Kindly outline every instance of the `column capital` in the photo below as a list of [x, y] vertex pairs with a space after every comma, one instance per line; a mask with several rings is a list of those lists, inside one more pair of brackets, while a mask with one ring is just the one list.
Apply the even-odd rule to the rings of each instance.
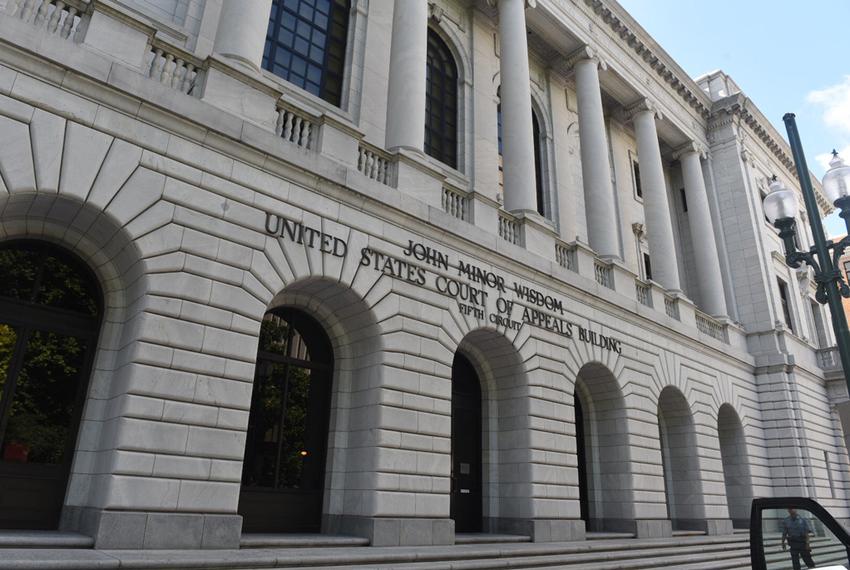
[[605, 70], [608, 68], [607, 62], [603, 59], [601, 57], [598, 50], [588, 45], [584, 45], [565, 57], [563, 61], [563, 65], [565, 69], [573, 69], [575, 65], [583, 61], [594, 61], [600, 69]]
[[707, 158], [708, 154], [707, 149], [701, 144], [695, 141], [690, 141], [676, 148], [673, 153], [673, 157], [676, 161], [688, 154], [693, 153], [697, 154], [701, 158]]
[[655, 119], [659, 120], [663, 119], [663, 115], [656, 103], [648, 98], [642, 98], [628, 106], [624, 110], [624, 118], [627, 120], [631, 120], [637, 115], [644, 112], [651, 112]]
[[[532, 8], [536, 8], [537, 4], [537, 0], [525, 0], [525, 8], [527, 9]], [[490, 7], [497, 8], [500, 0], [487, 0], [487, 3]]]

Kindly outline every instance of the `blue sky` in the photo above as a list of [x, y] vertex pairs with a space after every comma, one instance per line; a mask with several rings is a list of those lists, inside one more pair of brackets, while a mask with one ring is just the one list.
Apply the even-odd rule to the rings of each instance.
[[[782, 116], [787, 112], [795, 112], [810, 169], [820, 178], [824, 173], [830, 150], [835, 147], [850, 161], [850, 0], [619, 0], [621, 4], [693, 78], [718, 68], [726, 71], [784, 136], [785, 132]], [[826, 222], [827, 232], [833, 236], [845, 233], [842, 221], [834, 214]]]

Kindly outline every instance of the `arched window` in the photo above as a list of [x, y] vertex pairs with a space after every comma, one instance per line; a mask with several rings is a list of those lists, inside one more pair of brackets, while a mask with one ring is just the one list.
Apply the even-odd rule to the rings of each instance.
[[262, 66], [276, 75], [335, 105], [339, 105], [341, 101], [348, 28], [350, 0], [273, 0]]
[[333, 366], [333, 353], [331, 344], [321, 325], [304, 312], [288, 307], [267, 312], [261, 326], [244, 461], [239, 512], [243, 517], [243, 528], [248, 532], [319, 532], [321, 520]]
[[0, 245], [0, 485], [4, 498], [0, 503], [0, 528], [57, 529], [66, 488], [100, 323], [101, 309], [101, 292], [95, 277], [81, 261], [70, 253], [43, 242], [18, 241]]
[[[542, 154], [545, 142], [542, 137], [536, 111], [532, 107], [532, 119], [534, 146], [535, 174], [536, 180], [536, 200], [537, 210], [540, 215], [546, 216], [546, 206], [543, 180], [542, 159]], [[503, 182], [503, 157], [501, 105], [497, 105], [497, 124], [498, 140], [499, 162], [499, 176], [500, 186]]]
[[429, 28], [428, 35], [427, 65], [426, 102], [425, 151], [428, 155], [453, 168], [457, 168], [458, 160], [458, 71], [453, 55], [446, 44], [435, 31]]

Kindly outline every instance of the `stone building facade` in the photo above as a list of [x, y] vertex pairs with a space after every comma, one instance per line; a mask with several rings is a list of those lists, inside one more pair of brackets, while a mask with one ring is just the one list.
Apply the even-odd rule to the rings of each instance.
[[[582, 539], [588, 531], [619, 531], [652, 538], [685, 529], [723, 534], [744, 523], [754, 496], [807, 495], [848, 520], [848, 456], [841, 430], [829, 317], [815, 301], [812, 274], [785, 266], [780, 241], [761, 211], [770, 175], [797, 188], [790, 152], [779, 133], [724, 72], [692, 80], [614, 0], [0, 0], [0, 259], [7, 285], [0, 293], [0, 365], [5, 376], [0, 434], [0, 526], [73, 529], [93, 536], [100, 548], [225, 548], [238, 546], [241, 532], [316, 532], [364, 536], [376, 545], [451, 544], [461, 532], [508, 532], [546, 541]], [[77, 386], [48, 415], [38, 382]], [[44, 356], [50, 334], [63, 366], [27, 368], [33, 350]], [[49, 276], [62, 276], [73, 290], [57, 301]], [[49, 442], [33, 424], [56, 428]]]

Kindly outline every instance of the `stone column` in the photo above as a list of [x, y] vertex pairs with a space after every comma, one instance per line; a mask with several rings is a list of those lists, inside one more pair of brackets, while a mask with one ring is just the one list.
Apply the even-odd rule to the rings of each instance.
[[588, 237], [591, 246], [601, 257], [620, 257], [614, 193], [611, 178], [611, 168], [598, 71], [601, 62], [590, 49], [583, 48], [574, 55], [574, 62], [578, 111], [581, 159]]
[[260, 71], [269, 22], [272, 0], [252, 0], [248, 2], [241, 0], [223, 0], [218, 27], [216, 34], [213, 51], [218, 54], [246, 65], [258, 72]]
[[701, 309], [715, 317], [727, 316], [727, 310], [718, 252], [714, 237], [713, 226], [701, 163], [701, 151], [693, 142], [676, 152], [681, 164], [688, 210], [691, 239], [693, 245], [701, 304]]
[[537, 213], [536, 180], [534, 154], [534, 143], [531, 102], [529, 65], [525, 10], [527, 4], [533, 6], [536, 2], [527, 0], [498, 0], [500, 47], [500, 92], [502, 127], [504, 204], [506, 211]]
[[423, 0], [395, 0], [393, 14], [386, 126], [386, 147], [390, 150], [402, 148], [422, 152], [424, 148], [425, 117], [426, 107], [426, 79], [428, 20], [428, 3]]
[[643, 195], [646, 227], [653, 269], [653, 279], [669, 291], [681, 291], [677, 258], [673, 235], [673, 230], [663, 166], [656, 126], [656, 117], [660, 115], [649, 102], [645, 101], [630, 109], [636, 133], [640, 170], [640, 178]]

